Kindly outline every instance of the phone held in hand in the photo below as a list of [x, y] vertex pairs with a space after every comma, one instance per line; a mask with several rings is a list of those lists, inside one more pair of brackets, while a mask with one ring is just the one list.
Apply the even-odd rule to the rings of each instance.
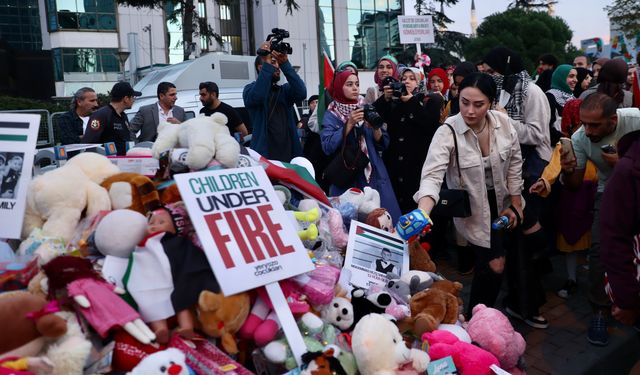
[[566, 137], [561, 137], [560, 140], [562, 150], [561, 153], [564, 154], [568, 155], [567, 158], [568, 161], [575, 160], [576, 158], [571, 139]]
[[601, 146], [601, 150], [605, 153], [610, 154], [615, 154], [617, 151], [615, 147], [607, 144], [608, 145], [605, 145]]

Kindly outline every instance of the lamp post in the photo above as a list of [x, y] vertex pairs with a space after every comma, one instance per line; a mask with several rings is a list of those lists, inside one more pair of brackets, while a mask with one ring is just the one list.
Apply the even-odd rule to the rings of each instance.
[[149, 42], [150, 50], [149, 48], [150, 58], [150, 70], [153, 70], [153, 52], [152, 35], [151, 24], [148, 25], [142, 28], [142, 30], [149, 33]]
[[116, 52], [116, 54], [120, 64], [120, 71], [122, 72], [123, 76], [123, 80], [127, 81], [126, 76], [125, 67], [125, 63], [128, 58], [131, 52], [119, 50], [121, 51]]

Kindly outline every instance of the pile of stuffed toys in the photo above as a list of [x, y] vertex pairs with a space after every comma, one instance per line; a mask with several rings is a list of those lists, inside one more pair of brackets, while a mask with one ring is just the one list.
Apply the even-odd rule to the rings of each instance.
[[[74, 156], [64, 166], [34, 178], [29, 186], [22, 240], [15, 253], [25, 260], [11, 280], [0, 278], [0, 373], [65, 375], [102, 372], [152, 375], [207, 374], [425, 374], [431, 362], [450, 356], [459, 374], [493, 374], [492, 364], [511, 373], [522, 373], [525, 342], [500, 311], [478, 305], [467, 323], [462, 316], [461, 283], [443, 278], [417, 238], [409, 242], [410, 270], [400, 276], [388, 273], [386, 285], [347, 290], [340, 281], [350, 222], [356, 220], [393, 233], [392, 217], [381, 207], [379, 194], [371, 188], [349, 190], [339, 197], [318, 199], [317, 191], [302, 195], [307, 187], [289, 189], [294, 182], [273, 163], [265, 167], [286, 210], [293, 211], [299, 235], [316, 267], [313, 271], [279, 282], [309, 351], [303, 357], [304, 366], [298, 367], [264, 288], [229, 296], [223, 295], [171, 176], [175, 173], [246, 165], [247, 154], [228, 132], [224, 114], [197, 118], [178, 125], [163, 125], [153, 149], [146, 151], [161, 159], [174, 148], [188, 149], [186, 158], [164, 167], [154, 179], [133, 173], [122, 173], [107, 157], [87, 152]], [[134, 149], [129, 152], [143, 154], [146, 150]], [[254, 165], [266, 165], [264, 159]]]

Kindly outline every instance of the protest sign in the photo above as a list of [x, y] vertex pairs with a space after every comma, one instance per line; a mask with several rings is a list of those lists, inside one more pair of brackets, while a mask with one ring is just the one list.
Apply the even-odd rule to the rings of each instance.
[[386, 275], [389, 271], [399, 275], [409, 271], [409, 258], [407, 244], [396, 235], [356, 221], [352, 221], [345, 258], [344, 269], [349, 270], [351, 274], [350, 287], [368, 288], [372, 285], [386, 285]]
[[434, 34], [434, 30], [432, 16], [424, 16], [413, 15], [409, 16], [398, 16], [398, 22], [400, 41], [403, 44], [435, 43]]
[[32, 174], [34, 155], [36, 151], [36, 144], [40, 122], [40, 115], [32, 114], [21, 114], [1, 113], [0, 118], [0, 238], [20, 238], [26, 206], [26, 198], [27, 190]]

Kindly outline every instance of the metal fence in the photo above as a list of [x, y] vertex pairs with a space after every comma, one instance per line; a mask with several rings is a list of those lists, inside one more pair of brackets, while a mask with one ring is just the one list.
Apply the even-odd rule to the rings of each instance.
[[48, 110], [38, 109], [29, 109], [25, 110], [8, 110], [0, 111], [0, 113], [17, 113], [38, 114], [41, 116], [40, 121], [40, 125], [38, 133], [38, 137], [36, 146], [37, 148], [48, 147], [55, 145], [54, 131], [52, 124], [52, 117]]

